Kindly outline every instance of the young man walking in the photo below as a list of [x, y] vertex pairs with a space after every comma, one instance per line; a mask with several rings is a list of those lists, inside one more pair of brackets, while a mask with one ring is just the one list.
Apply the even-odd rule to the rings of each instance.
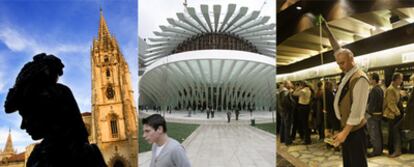
[[186, 154], [183, 146], [179, 142], [172, 138], [168, 137], [167, 132], [166, 122], [164, 118], [159, 114], [153, 114], [142, 120], [143, 124], [143, 136], [146, 141], [152, 145], [152, 157], [150, 167], [162, 167], [166, 166], [171, 167], [191, 167], [190, 163]]

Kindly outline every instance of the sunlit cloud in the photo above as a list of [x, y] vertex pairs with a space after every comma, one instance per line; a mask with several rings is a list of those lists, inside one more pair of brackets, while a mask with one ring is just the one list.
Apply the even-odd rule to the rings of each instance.
[[[37, 40], [32, 34], [28, 33], [27, 34], [24, 30], [20, 30], [14, 27], [18, 26], [6, 25], [2, 24], [4, 25], [0, 25], [0, 42], [4, 43], [11, 51], [18, 52], [23, 52], [33, 54], [44, 52], [48, 52], [48, 54], [55, 54], [57, 55], [67, 53], [88, 53], [89, 49], [89, 45], [85, 43], [84, 44], [74, 43], [57, 43], [52, 40], [48, 43], [43, 42], [42, 40]], [[41, 37], [41, 35], [38, 36]]]
[[32, 41], [28, 41], [18, 32], [8, 27], [0, 26], [1, 28], [0, 35], [0, 39], [10, 50], [15, 51], [22, 51], [28, 48], [30, 46], [28, 45], [33, 45], [33, 43]]

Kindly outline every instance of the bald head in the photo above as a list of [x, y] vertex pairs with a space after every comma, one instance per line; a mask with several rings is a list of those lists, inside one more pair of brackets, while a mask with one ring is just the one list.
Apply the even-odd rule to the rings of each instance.
[[292, 88], [293, 86], [290, 80], [286, 80], [283, 82], [283, 86], [288, 89]]
[[338, 65], [343, 72], [347, 72], [352, 69], [355, 65], [353, 53], [348, 49], [340, 48], [334, 53], [335, 59]]

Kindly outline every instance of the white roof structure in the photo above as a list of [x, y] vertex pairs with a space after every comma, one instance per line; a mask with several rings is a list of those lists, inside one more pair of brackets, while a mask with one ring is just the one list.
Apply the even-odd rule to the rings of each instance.
[[199, 100], [205, 102], [216, 108], [217, 105], [226, 104], [230, 107], [237, 105], [246, 106], [273, 106], [274, 102], [273, 92], [275, 84], [275, 60], [269, 57], [254, 53], [241, 51], [221, 50], [201, 50], [195, 51], [178, 53], [161, 59], [149, 66], [141, 79], [140, 84], [141, 94], [145, 95], [140, 100], [145, 104], [162, 104], [168, 106], [175, 106], [182, 105], [187, 106], [198, 105]]
[[178, 19], [171, 18], [167, 18], [167, 20], [170, 25], [166, 26], [162, 25], [160, 26], [161, 32], [154, 31], [154, 34], [159, 38], [148, 38], [149, 45], [143, 58], [145, 65], [152, 64], [157, 59], [170, 55], [179, 44], [192, 37], [202, 34], [216, 33], [217, 34], [227, 34], [244, 40], [256, 47], [258, 53], [274, 58], [276, 53], [276, 29], [276, 23], [265, 24], [271, 20], [269, 16], [260, 17], [260, 11], [255, 11], [248, 13], [248, 7], [242, 7], [236, 10], [236, 4], [229, 4], [226, 11], [221, 5], [214, 5], [210, 10], [208, 5], [200, 5], [201, 12], [197, 13], [195, 8], [191, 7], [187, 7], [187, 12], [176, 13]]
[[139, 58], [142, 72], [139, 83], [140, 93], [140, 105], [149, 106], [161, 106], [164, 110], [168, 107], [183, 109], [201, 109], [212, 108], [218, 110], [225, 110], [238, 108], [242, 110], [255, 109], [267, 109], [275, 107], [275, 74], [276, 64], [275, 59], [276, 39], [275, 24], [265, 24], [270, 20], [269, 16], [259, 17], [260, 11], [254, 11], [248, 14], [248, 7], [243, 7], [236, 9], [236, 4], [229, 4], [226, 11], [219, 5], [215, 5], [209, 10], [209, 5], [201, 5], [201, 12], [197, 13], [195, 8], [188, 7], [186, 12], [177, 14], [178, 19], [168, 18], [169, 26], [160, 26], [162, 32], [153, 32], [158, 38], [148, 38], [147, 48], [144, 54]]

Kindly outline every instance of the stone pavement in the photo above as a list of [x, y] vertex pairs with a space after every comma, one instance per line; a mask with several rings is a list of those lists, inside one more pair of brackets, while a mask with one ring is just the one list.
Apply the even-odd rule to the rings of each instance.
[[[158, 113], [165, 116], [167, 122], [185, 123], [192, 124], [220, 124], [227, 123], [227, 117], [226, 112], [222, 111], [223, 112], [215, 112], [215, 117], [213, 118], [207, 119], [207, 115], [206, 112], [195, 111], [191, 112], [191, 117], [188, 111], [177, 111], [173, 110], [171, 114], [167, 112], [162, 111]], [[266, 111], [253, 111], [251, 117], [249, 111], [241, 111], [239, 117], [237, 124], [250, 124], [252, 117], [255, 119], [255, 123], [269, 123], [273, 122], [272, 115], [272, 112]], [[157, 112], [152, 110], [148, 110], [148, 112], [144, 110], [145, 111], [140, 111], [139, 116], [141, 119]], [[232, 123], [236, 122], [235, 119], [235, 115], [233, 111], [231, 118]], [[275, 114], [274, 110], [273, 114]]]
[[[233, 124], [202, 124], [182, 143], [185, 148], [188, 156], [193, 167], [275, 167], [275, 135], [247, 125]], [[151, 156], [149, 152], [139, 154], [139, 167], [148, 167]]]
[[278, 154], [277, 153], [277, 158], [276, 156], [277, 161], [276, 166], [279, 167], [294, 167], [293, 164], [292, 164], [288, 161]]
[[[300, 139], [295, 140], [293, 146], [287, 146], [283, 144], [280, 144], [279, 139], [277, 141], [277, 154], [281, 156], [292, 164], [297, 167], [342, 167], [342, 157], [340, 151], [335, 151], [331, 148], [328, 149], [325, 143], [318, 141], [317, 136], [313, 134], [312, 139], [313, 144], [309, 145], [300, 145]], [[374, 157], [368, 159], [368, 167], [414, 167], [414, 154], [404, 154], [396, 158], [388, 158], [387, 155], [388, 155], [387, 151], [384, 151], [382, 156]]]

